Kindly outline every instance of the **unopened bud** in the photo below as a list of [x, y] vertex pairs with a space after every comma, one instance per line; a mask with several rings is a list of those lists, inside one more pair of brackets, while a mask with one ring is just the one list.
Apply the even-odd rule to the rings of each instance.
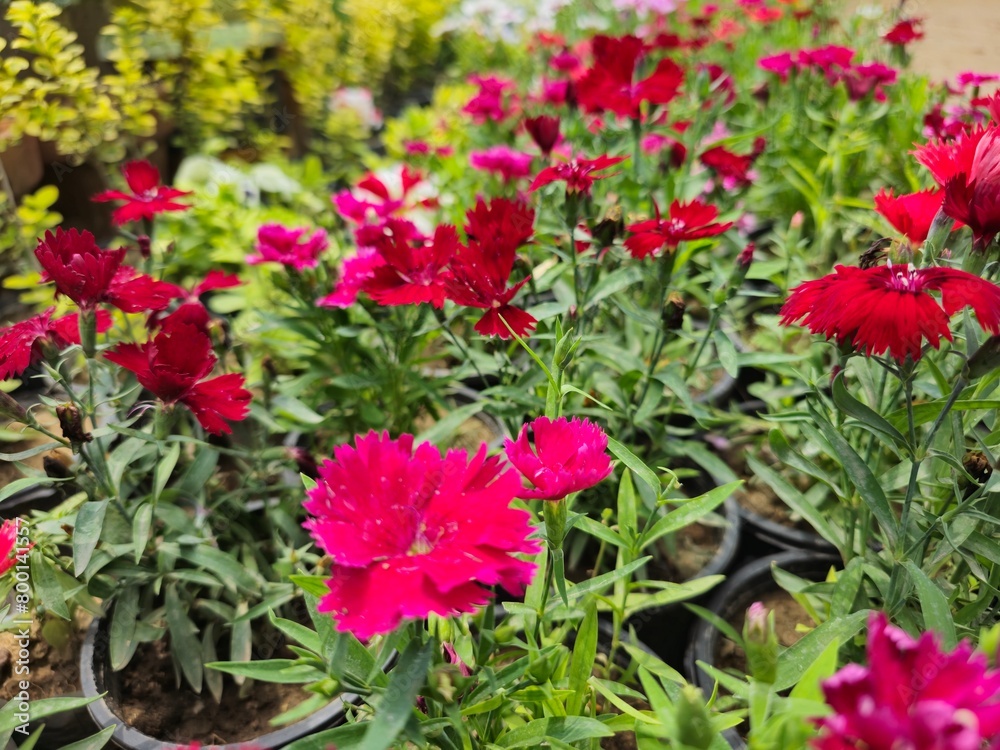
[[553, 358], [553, 363], [556, 368], [560, 370], [565, 370], [571, 361], [582, 340], [580, 337], [574, 337], [572, 327], [557, 341]]
[[151, 241], [148, 235], [143, 234], [137, 237], [137, 243], [140, 254], [144, 259], [149, 259], [151, 256]]
[[48, 455], [43, 457], [43, 469], [47, 477], [63, 479], [71, 477], [72, 474], [65, 464], [57, 458]]
[[622, 208], [616, 204], [608, 210], [604, 217], [598, 222], [590, 226], [591, 233], [595, 241], [602, 250], [613, 245], [615, 239], [624, 234], [624, 224]]
[[14, 421], [27, 422], [28, 418], [26, 411], [11, 395], [3, 391], [0, 391], [0, 415]]
[[776, 678], [779, 646], [774, 624], [774, 614], [759, 602], [755, 602], [748, 609], [744, 625], [743, 634], [749, 672], [754, 679], [766, 683], [773, 683]]
[[679, 699], [675, 702], [675, 718], [677, 730], [676, 743], [681, 747], [708, 750], [718, 737], [718, 731], [713, 727], [710, 715], [701, 690], [691, 685], [685, 685], [681, 690]]
[[934, 257], [939, 255], [944, 248], [945, 244], [954, 228], [955, 220], [944, 212], [943, 206], [935, 216], [927, 235], [924, 246], [927, 254], [926, 257]]
[[76, 447], [92, 440], [92, 435], [84, 429], [82, 416], [78, 408], [73, 403], [65, 403], [56, 407], [56, 413], [59, 421], [63, 436], [67, 439]]
[[803, 226], [804, 222], [804, 213], [801, 211], [796, 211], [793, 215], [790, 221], [790, 228], [795, 230], [799, 229]]
[[974, 480], [981, 484], [987, 481], [992, 473], [993, 468], [989, 460], [983, 452], [979, 451], [968, 451], [964, 456], [962, 461], [963, 467]]
[[682, 296], [677, 291], [671, 291], [668, 296], [661, 311], [661, 326], [664, 331], [671, 331], [681, 328], [686, 307], [686, 304]]
[[314, 457], [306, 449], [296, 446], [290, 446], [285, 449], [288, 457], [295, 462], [299, 473], [308, 477], [314, 479], [318, 476], [318, 466]]
[[743, 270], [744, 275], [751, 265], [753, 260], [755, 249], [755, 244], [750, 241], [739, 254], [737, 260], [737, 266]]

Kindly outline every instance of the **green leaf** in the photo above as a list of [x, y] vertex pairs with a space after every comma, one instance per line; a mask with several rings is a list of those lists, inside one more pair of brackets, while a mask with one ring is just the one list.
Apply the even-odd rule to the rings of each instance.
[[848, 391], [844, 382], [845, 372], [841, 371], [835, 378], [832, 387], [832, 392], [834, 403], [841, 411], [857, 420], [872, 431], [891, 442], [898, 452], [912, 451], [913, 446], [908, 446], [908, 442], [901, 432], [878, 413], [858, 400]]
[[626, 548], [631, 548], [634, 544], [638, 532], [637, 499], [632, 480], [630, 471], [627, 469], [623, 471], [619, 486], [617, 498], [617, 520], [620, 534], [626, 541]]
[[[645, 556], [619, 568], [591, 579], [586, 580], [567, 589], [568, 600], [572, 601], [587, 594], [598, 592], [617, 581], [628, 576], [651, 560], [652, 556]], [[548, 604], [548, 609], [554, 609], [561, 603], [558, 598], [551, 598]]]
[[429, 641], [423, 644], [413, 640], [408, 644], [399, 661], [391, 673], [389, 683], [375, 712], [379, 720], [370, 722], [358, 750], [387, 750], [395, 741], [413, 714], [417, 693], [425, 683], [434, 648], [434, 641]]
[[135, 637], [136, 625], [139, 612], [139, 601], [141, 589], [139, 585], [126, 586], [115, 602], [110, 627], [110, 658], [113, 671], [118, 671], [122, 669], [129, 663], [139, 642]]
[[154, 471], [153, 500], [154, 503], [158, 501], [175, 467], [179, 457], [181, 447], [179, 443], [173, 443], [161, 457]]
[[107, 467], [112, 485], [120, 495], [122, 478], [127, 467], [134, 462], [142, 451], [151, 449], [150, 444], [137, 438], [128, 438], [109, 455], [107, 461]]
[[840, 643], [839, 639], [833, 639], [807, 669], [790, 693], [790, 697], [794, 699], [814, 701], [820, 703], [824, 702], [824, 695], [820, 683], [832, 676], [837, 668]]
[[109, 502], [108, 500], [86, 502], [79, 507], [73, 531], [73, 549], [74, 575], [79, 577], [88, 565], [94, 550], [99, 542], [105, 515]]
[[[104, 729], [90, 737], [62, 746], [61, 750], [99, 750], [105, 747], [117, 727], [115, 724]], [[34, 714], [31, 720], [35, 720]]]
[[51, 563], [36, 549], [30, 554], [31, 580], [31, 585], [45, 608], [62, 618], [68, 620], [72, 618], [65, 600], [66, 594], [59, 582], [57, 572]]
[[948, 599], [937, 585], [912, 561], [906, 560], [903, 564], [916, 588], [924, 621], [924, 628], [935, 631], [941, 636], [944, 647], [950, 649], [954, 647], [958, 641], [955, 626]]
[[[0, 452], [0, 461], [4, 461], [12, 463], [36, 456], [49, 451], [63, 447], [62, 443], [53, 441], [32, 447], [23, 451], [15, 453], [4, 453]], [[45, 477], [31, 478], [41, 481], [53, 481], [49, 478]], [[0, 492], [0, 500], [4, 499], [8, 496]], [[10, 484], [18, 482], [22, 482], [25, 480], [16, 480]], [[31, 485], [26, 485], [22, 484], [18, 489]]]
[[598, 629], [598, 622], [596, 602], [595, 598], [590, 598], [586, 604], [584, 617], [578, 628], [572, 652], [569, 675], [569, 688], [572, 693], [566, 704], [566, 710], [569, 715], [579, 715], [587, 700], [587, 685], [593, 671], [597, 651]]
[[282, 632], [284, 635], [298, 643], [305, 648], [317, 654], [321, 654], [322, 650], [322, 644], [317, 632], [299, 623], [293, 621], [278, 617], [273, 611], [269, 611], [269, 619], [272, 625]]
[[855, 557], [850, 560], [845, 568], [838, 576], [833, 592], [831, 603], [831, 616], [845, 616], [855, 609], [854, 605], [862, 585], [864, 574], [864, 559], [860, 557]]
[[346, 724], [330, 730], [317, 733], [293, 742], [285, 746], [285, 750], [328, 750], [332, 747], [343, 748], [350, 750], [356, 749], [368, 727], [368, 723], [359, 723]]
[[624, 445], [613, 438], [608, 437], [608, 446], [612, 454], [621, 461], [624, 465], [630, 469], [640, 478], [656, 493], [658, 498], [660, 494], [661, 486], [659, 479], [652, 470]]
[[742, 485], [742, 480], [717, 487], [700, 496], [690, 499], [661, 518], [643, 534], [639, 541], [640, 548], [644, 548], [666, 534], [672, 533], [685, 527], [699, 520], [724, 502], [736, 489]]
[[600, 279], [592, 288], [587, 296], [586, 310], [602, 300], [643, 280], [646, 274], [643, 268], [637, 265], [629, 265], [618, 269]]
[[573, 526], [600, 540], [612, 545], [616, 547], [627, 546], [626, 542], [619, 534], [609, 527], [602, 524], [586, 516], [581, 515], [574, 521]]
[[326, 583], [328, 579], [323, 576], [299, 574], [294, 574], [289, 576], [289, 580], [303, 591], [317, 598], [321, 598], [327, 595], [330, 591]]
[[652, 593], [631, 593], [628, 600], [629, 606], [624, 610], [626, 619], [643, 610], [653, 607], [659, 607], [695, 598], [706, 593], [726, 579], [724, 575], [713, 575], [711, 576], [702, 576], [680, 583], [660, 581], [643, 581], [636, 585], [647, 586], [657, 584], [658, 590]]
[[730, 338], [720, 330], [716, 329], [713, 333], [713, 340], [720, 363], [727, 374], [731, 377], [736, 378], [739, 373], [739, 357], [737, 349]]
[[181, 603], [175, 582], [166, 586], [165, 603], [165, 614], [170, 637], [171, 653], [176, 663], [178, 663], [187, 681], [196, 692], [200, 693], [203, 679], [203, 667], [201, 657], [201, 645], [197, 637], [198, 629], [187, 615], [186, 609]]
[[844, 642], [851, 638], [864, 627], [870, 614], [870, 610], [862, 610], [843, 617], [831, 618], [814, 629], [792, 646], [779, 655], [777, 676], [773, 686], [776, 691], [787, 690], [800, 681], [807, 670], [833, 641]]
[[153, 504], [148, 502], [139, 505], [135, 512], [133, 519], [133, 549], [135, 562], [139, 564], [149, 539], [152, 526], [153, 512]]
[[230, 590], [246, 593], [257, 594], [259, 590], [258, 582], [239, 562], [221, 550], [202, 544], [197, 545], [182, 545], [181, 553], [186, 560], [211, 572]]
[[598, 720], [590, 717], [568, 716], [536, 719], [510, 731], [498, 739], [496, 743], [499, 747], [509, 748], [530, 747], [544, 747], [547, 742], [553, 739], [566, 743], [574, 743], [593, 738], [609, 737], [614, 735], [614, 731]]
[[843, 543], [841, 531], [830, 523], [822, 512], [800, 491], [786, 479], [751, 455], [747, 457], [747, 464], [751, 471], [758, 477], [784, 502], [810, 524], [815, 531], [828, 541], [839, 547]]
[[4, 486], [0, 491], [0, 503], [21, 491], [36, 486], [54, 484], [60, 481], [66, 481], [43, 476], [39, 477], [26, 477], [15, 480]]
[[182, 479], [176, 486], [177, 491], [183, 495], [199, 496], [208, 480], [212, 476], [219, 458], [219, 453], [207, 446], [201, 446], [195, 453], [195, 457], [185, 472]]
[[416, 438], [415, 442], [429, 442], [439, 444], [448, 438], [464, 423], [483, 410], [485, 405], [484, 401], [477, 401], [454, 409], [426, 430], [420, 433]]
[[869, 467], [848, 442], [833, 426], [830, 422], [813, 410], [813, 416], [823, 435], [831, 445], [861, 497], [867, 504], [885, 535], [887, 546], [894, 548], [900, 533], [897, 520], [892, 511], [881, 486]]
[[[32, 722], [57, 714], [74, 710], [86, 706], [103, 696], [94, 696], [92, 697], [60, 697], [30, 700], [30, 712]], [[8, 701], [0, 711], [0, 732], [8, 732], [23, 723], [16, 718], [17, 708], [17, 701]]]
[[299, 664], [296, 660], [288, 659], [272, 659], [268, 660], [213, 662], [205, 664], [207, 668], [239, 677], [273, 683], [286, 684], [305, 684], [318, 681], [326, 677], [325, 673], [314, 666], [306, 664]]

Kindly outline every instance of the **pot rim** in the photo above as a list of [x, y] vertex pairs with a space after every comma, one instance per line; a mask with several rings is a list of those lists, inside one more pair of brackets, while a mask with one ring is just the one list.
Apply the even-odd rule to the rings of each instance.
[[[110, 670], [110, 664], [106, 663], [98, 666], [97, 659], [106, 656], [98, 645], [98, 640], [110, 626], [108, 616], [94, 618], [86, 633], [80, 655], [80, 674], [84, 695], [88, 697], [102, 696], [87, 706], [91, 716], [100, 729], [115, 726], [111, 739], [118, 747], [128, 750], [177, 750], [177, 741], [167, 742], [149, 736], [128, 724], [112, 710], [106, 698], [108, 693], [107, 686], [97, 684], [105, 682], [105, 670]], [[344, 704], [356, 701], [358, 696], [345, 693], [303, 719], [252, 739], [223, 745], [201, 745], [203, 750], [241, 750], [252, 744], [262, 750], [277, 750], [298, 739], [340, 723], [346, 714]]]

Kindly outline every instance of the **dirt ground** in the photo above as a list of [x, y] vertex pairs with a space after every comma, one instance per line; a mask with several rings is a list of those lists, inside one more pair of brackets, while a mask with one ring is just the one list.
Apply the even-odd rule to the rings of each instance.
[[[914, 70], [927, 74], [934, 80], [953, 80], [958, 73], [965, 71], [985, 73], [1000, 73], [1000, 6], [1000, 0], [907, 0], [905, 7], [906, 15], [924, 19], [924, 38], [912, 45]], [[898, 0], [849, 0], [848, 7], [880, 5], [889, 8], [898, 6]]]

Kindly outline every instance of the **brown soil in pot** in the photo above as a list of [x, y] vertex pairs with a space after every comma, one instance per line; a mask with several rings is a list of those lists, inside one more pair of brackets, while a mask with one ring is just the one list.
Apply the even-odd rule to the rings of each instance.
[[799, 516], [767, 487], [759, 484], [752, 479], [747, 485], [747, 489], [734, 492], [733, 497], [742, 507], [766, 519], [782, 526], [807, 532], [815, 533], [811, 525]]
[[247, 741], [276, 730], [268, 721], [302, 702], [307, 696], [301, 685], [253, 682], [246, 696], [241, 698], [239, 687], [226, 680], [221, 703], [216, 703], [206, 689], [199, 695], [186, 688], [178, 688], [168, 644], [162, 640], [140, 647], [130, 666], [122, 675], [122, 692], [120, 710], [121, 717], [143, 733], [166, 742], [188, 743], [195, 740], [205, 744], [227, 744]]
[[[787, 592], [779, 590], [761, 596], [759, 600], [767, 609], [774, 612], [775, 628], [779, 644], [784, 647], [791, 647], [806, 634], [795, 629], [799, 624], [816, 625], [805, 609]], [[745, 674], [747, 669], [745, 651], [727, 637], [720, 638], [716, 656], [716, 666], [721, 669], [734, 671], [740, 674]], [[729, 621], [738, 633], [742, 633], [745, 619], [745, 611]]]
[[30, 636], [28, 674], [16, 674], [16, 670], [20, 645], [18, 641], [18, 629], [0, 632], [0, 679], [4, 680], [0, 686], [0, 699], [9, 700], [20, 692], [20, 681], [27, 681], [31, 684], [29, 692], [31, 700], [75, 694], [81, 691], [79, 667], [79, 657], [86, 630], [92, 618], [88, 613], [78, 610], [74, 624], [67, 623], [68, 639], [64, 646], [56, 647], [47, 642], [42, 635], [42, 619], [33, 619], [29, 630]]
[[694, 523], [673, 534], [670, 539], [662, 538], [656, 542], [657, 555], [650, 564], [652, 577], [658, 580], [680, 583], [692, 579], [708, 565], [719, 551], [725, 532], [723, 527], [698, 523]]

